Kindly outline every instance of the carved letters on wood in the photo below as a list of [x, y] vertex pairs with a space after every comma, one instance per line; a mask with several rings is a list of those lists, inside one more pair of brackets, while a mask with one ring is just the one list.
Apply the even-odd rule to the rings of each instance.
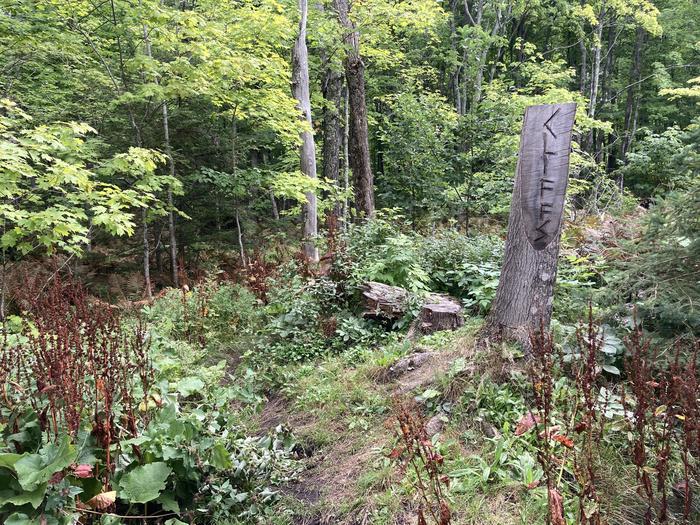
[[519, 154], [520, 206], [527, 237], [534, 250], [541, 250], [547, 247], [558, 234], [562, 216], [568, 177], [571, 135], [576, 109], [576, 103], [531, 106], [526, 109]]

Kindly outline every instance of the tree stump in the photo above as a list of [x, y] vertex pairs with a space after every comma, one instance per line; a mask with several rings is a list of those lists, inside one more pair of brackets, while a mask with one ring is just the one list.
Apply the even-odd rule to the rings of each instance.
[[439, 331], [450, 330], [454, 330], [464, 325], [463, 309], [459, 302], [455, 299], [444, 295], [431, 294], [428, 298], [428, 302], [423, 305], [418, 316], [411, 326], [408, 333], [408, 338], [413, 338], [420, 335], [428, 335]]
[[361, 286], [363, 298], [366, 310], [363, 315], [367, 317], [384, 318], [390, 320], [395, 320], [399, 319], [405, 315], [408, 305], [408, 291], [400, 287], [392, 286], [377, 282], [369, 281]]
[[[407, 335], [411, 339], [421, 335], [427, 335], [438, 331], [449, 330], [454, 330], [464, 325], [463, 309], [459, 301], [447, 295], [429, 294], [417, 317], [411, 325]], [[364, 316], [393, 321], [400, 319], [407, 313], [409, 296], [408, 291], [400, 287], [392, 286], [377, 282], [369, 281], [361, 286], [365, 309]]]

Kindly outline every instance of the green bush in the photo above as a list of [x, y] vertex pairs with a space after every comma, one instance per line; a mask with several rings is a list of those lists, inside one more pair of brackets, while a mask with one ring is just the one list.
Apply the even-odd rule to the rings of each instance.
[[619, 318], [625, 319], [635, 315], [643, 322], [645, 328], [668, 337], [674, 337], [681, 333], [700, 334], [700, 312], [697, 306], [700, 302], [700, 287], [697, 277], [699, 271], [700, 247], [700, 177], [695, 177], [684, 186], [668, 193], [656, 203], [644, 219], [644, 230], [641, 237], [624, 243], [617, 259], [612, 261], [610, 270], [605, 274], [606, 288], [600, 292], [601, 300]]
[[431, 279], [431, 290], [447, 293], [463, 300], [464, 304], [475, 312], [483, 314], [489, 309], [497, 288], [504, 243], [497, 237], [484, 235], [467, 237], [455, 230], [446, 229], [431, 237], [425, 239], [421, 245], [421, 257], [423, 266]]
[[352, 285], [357, 285], [367, 281], [375, 281], [394, 286], [399, 286], [413, 292], [427, 291], [430, 277], [420, 263], [419, 250], [421, 238], [413, 233], [404, 233], [400, 227], [402, 218], [398, 216], [392, 217], [390, 213], [380, 214], [371, 221], [351, 227], [343, 240], [346, 246], [346, 252], [340, 260], [339, 272], [349, 276]]
[[143, 309], [146, 318], [156, 329], [159, 334], [173, 340], [184, 341], [212, 349], [242, 350], [261, 322], [261, 315], [255, 296], [246, 287], [236, 284], [207, 280], [197, 285], [190, 291], [172, 289], [152, 304]]
[[248, 436], [242, 417], [246, 410], [231, 411], [232, 403], [259, 405], [260, 397], [249, 388], [256, 378], [249, 373], [224, 387], [225, 363], [203, 368], [208, 353], [200, 344], [188, 341], [188, 330], [202, 329], [204, 334], [220, 338], [232, 312], [229, 308], [232, 287], [214, 285], [206, 295], [200, 290], [182, 295], [185, 305], [206, 296], [204, 320], [189, 319], [189, 326], [178, 326], [177, 292], [160, 300], [147, 312], [156, 326], [122, 318], [114, 309], [95, 310], [80, 288], [59, 284], [30, 312], [32, 322], [13, 336], [3, 339], [0, 353], [0, 521], [17, 525], [65, 525], [76, 523], [87, 511], [132, 515], [168, 514], [170, 525], [178, 525], [177, 517], [197, 524], [264, 516], [275, 497], [274, 486], [293, 475], [292, 438], [283, 427], [259, 437]]

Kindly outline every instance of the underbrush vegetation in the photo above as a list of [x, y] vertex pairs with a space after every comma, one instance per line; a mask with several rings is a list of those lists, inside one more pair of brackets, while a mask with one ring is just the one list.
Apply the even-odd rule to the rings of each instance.
[[[692, 523], [699, 518], [697, 505], [700, 410], [697, 405], [697, 346], [693, 346], [691, 321], [685, 336], [668, 339], [665, 334], [678, 332], [678, 318], [651, 308], [648, 299], [622, 303], [604, 287], [622, 271], [635, 272], [635, 264], [660, 264], [643, 256], [624, 267], [635, 247], [631, 238], [616, 247], [616, 258], [603, 261], [582, 242], [583, 226], [564, 238], [551, 334], [535, 335], [530, 357], [511, 344], [477, 345], [478, 333], [496, 292], [503, 242], [491, 234], [464, 236], [449, 228], [424, 235], [411, 230], [401, 217], [385, 216], [338, 234], [333, 260], [320, 272], [293, 258], [258, 268], [253, 265], [238, 283], [215, 273], [188, 288], [166, 290], [145, 307], [111, 306], [89, 295], [75, 280], [57, 275], [46, 285], [29, 283], [15, 299], [19, 314], [8, 318], [3, 332], [0, 473], [0, 515], [7, 524], [131, 523], [135, 519], [170, 525], [190, 523], [290, 525], [319, 518], [335, 523], [388, 525], [412, 518], [427, 524], [517, 524]], [[466, 325], [457, 331], [405, 337], [422, 301], [431, 293], [449, 294], [464, 305]], [[405, 316], [392, 322], [366, 314], [359, 285], [370, 280], [408, 290]], [[668, 250], [690, 250], [695, 245], [667, 241]], [[670, 201], [660, 204], [654, 215], [670, 214]], [[644, 220], [645, 228], [653, 228], [655, 215]], [[411, 358], [417, 361], [404, 368], [393, 368]]]

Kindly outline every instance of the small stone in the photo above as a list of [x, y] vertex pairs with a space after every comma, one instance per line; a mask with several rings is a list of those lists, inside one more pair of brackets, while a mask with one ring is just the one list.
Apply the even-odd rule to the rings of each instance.
[[427, 423], [425, 429], [428, 436], [431, 437], [441, 432], [443, 429], [446, 422], [446, 416], [440, 414], [432, 417]]

